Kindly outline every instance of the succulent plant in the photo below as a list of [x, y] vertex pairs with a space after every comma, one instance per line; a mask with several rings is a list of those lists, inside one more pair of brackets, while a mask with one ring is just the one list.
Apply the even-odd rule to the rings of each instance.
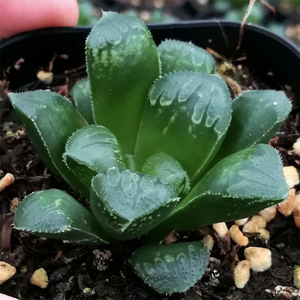
[[162, 293], [183, 292], [201, 278], [208, 264], [209, 253], [202, 241], [195, 241], [165, 245], [158, 244], [171, 230], [182, 231], [195, 229], [205, 225], [244, 218], [285, 199], [288, 193], [288, 187], [283, 176], [281, 160], [276, 150], [266, 144], [289, 113], [291, 108], [290, 102], [282, 93], [274, 91], [246, 91], [232, 101], [229, 91], [224, 81], [215, 74], [216, 65], [209, 53], [190, 43], [168, 40], [156, 47], [148, 28], [138, 19], [106, 11], [100, 20], [93, 28], [86, 42], [86, 51], [88, 78], [76, 83], [71, 94], [73, 103], [57, 94], [50, 91], [37, 91], [21, 93], [10, 93], [9, 97], [38, 154], [47, 167], [56, 175], [61, 177], [74, 189], [90, 200], [90, 209], [86, 208], [65, 192], [54, 189], [36, 192], [27, 196], [17, 208], [14, 218], [15, 228], [43, 237], [61, 239], [76, 243], [99, 245], [143, 237], [145, 246], [135, 252], [129, 259], [133, 267], [146, 283]]

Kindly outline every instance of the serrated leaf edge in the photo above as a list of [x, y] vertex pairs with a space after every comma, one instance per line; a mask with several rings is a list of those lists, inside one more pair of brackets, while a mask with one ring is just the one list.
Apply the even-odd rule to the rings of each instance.
[[[71, 225], [73, 222], [66, 214], [62, 213], [61, 214], [65, 216], [70, 223], [71, 224], [68, 224], [64, 225], [64, 230], [53, 231], [43, 230], [45, 231], [34, 230], [22, 227], [19, 227], [14, 224], [16, 223], [13, 223], [13, 227], [17, 230], [19, 230], [30, 233], [34, 234], [35, 233], [40, 233], [40, 234], [44, 233], [49, 234], [47, 233], [54, 234], [59, 234], [69, 232], [73, 230], [78, 231], [84, 233], [89, 236], [91, 236], [104, 243], [108, 243], [106, 241], [102, 239], [98, 236], [92, 233], [78, 228]], [[26, 196], [22, 201], [23, 202], [24, 201], [33, 194], [39, 194], [43, 192], [44, 191], [36, 191], [38, 192], [33, 192], [27, 195]], [[86, 209], [85, 206], [84, 209]]]

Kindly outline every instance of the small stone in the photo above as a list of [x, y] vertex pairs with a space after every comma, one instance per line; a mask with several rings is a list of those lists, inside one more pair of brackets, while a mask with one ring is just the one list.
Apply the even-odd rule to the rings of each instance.
[[0, 180], [0, 192], [2, 191], [9, 186], [15, 181], [15, 177], [12, 174], [8, 173]]
[[269, 249], [257, 247], [249, 247], [244, 250], [244, 253], [245, 257], [250, 263], [250, 268], [254, 271], [258, 272], [262, 272], [270, 268], [272, 264], [271, 256], [271, 252]]
[[234, 270], [234, 279], [236, 287], [240, 289], [244, 288], [248, 281], [250, 277], [250, 263], [248, 260], [244, 260], [239, 262]]
[[33, 273], [33, 274], [30, 279], [30, 283], [39, 287], [43, 289], [45, 289], [48, 285], [48, 277], [46, 271], [42, 268], [38, 269]]
[[294, 222], [297, 228], [298, 227], [300, 230], [300, 194], [298, 193], [295, 197], [293, 213]]
[[262, 216], [256, 215], [252, 217], [250, 221], [254, 222], [257, 226], [258, 229], [264, 229], [266, 227], [266, 223], [267, 223], [265, 219]]
[[293, 188], [295, 185], [299, 184], [299, 174], [297, 170], [294, 166], [285, 166], [287, 167], [283, 167], [283, 173], [286, 181], [289, 186], [289, 188]]
[[242, 231], [244, 232], [253, 233], [257, 232], [259, 228], [258, 229], [258, 225], [255, 222], [251, 221], [250, 221], [244, 225]]
[[0, 261], [0, 284], [4, 283], [6, 281], [11, 278], [11, 277], [15, 275], [16, 271], [16, 268], [7, 263], [3, 261]]
[[295, 189], [293, 188], [294, 189], [290, 189], [289, 192], [287, 199], [283, 202], [277, 205], [277, 210], [282, 214], [287, 217], [287, 216], [291, 215], [294, 209], [295, 203]]
[[265, 208], [265, 209], [259, 212], [259, 215], [263, 217], [267, 222], [269, 222], [273, 219], [275, 218], [276, 214], [277, 211], [276, 206], [273, 205], [273, 206]]
[[293, 149], [295, 153], [299, 156], [300, 156], [300, 139], [299, 137], [293, 145]]
[[53, 73], [51, 72], [47, 72], [42, 70], [37, 73], [37, 77], [38, 79], [46, 84], [51, 84], [53, 80]]
[[12, 199], [10, 205], [10, 211], [13, 212], [15, 211], [17, 207], [20, 203], [20, 199], [16, 197]]
[[213, 228], [218, 234], [221, 238], [225, 238], [226, 234], [228, 234], [228, 228], [225, 222], [219, 222], [221, 223], [217, 223], [213, 224]]
[[268, 241], [270, 238], [270, 232], [268, 230], [264, 229], [260, 229], [259, 228], [258, 233], [260, 233], [260, 236], [266, 241]]
[[237, 244], [241, 246], [245, 246], [248, 245], [249, 241], [247, 237], [242, 234], [244, 233], [242, 233], [237, 225], [232, 225], [230, 229], [229, 230], [229, 234], [233, 241], [237, 243]]
[[294, 284], [297, 289], [300, 290], [300, 268], [299, 266], [295, 266], [294, 271]]
[[235, 223], [237, 226], [241, 226], [245, 225], [248, 221], [249, 218], [245, 218], [237, 220], [236, 219]]
[[202, 240], [207, 247], [210, 252], [212, 250], [214, 245], [214, 241], [211, 235], [206, 235]]

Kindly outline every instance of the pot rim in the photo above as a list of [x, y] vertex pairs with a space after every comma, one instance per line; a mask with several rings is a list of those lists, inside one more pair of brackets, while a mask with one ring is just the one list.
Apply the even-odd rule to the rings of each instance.
[[[39, 29], [33, 31], [23, 32], [8, 38], [0, 41], [0, 51], [7, 46], [19, 41], [35, 36], [44, 35], [58, 34], [62, 33], [81, 32], [86, 32], [91, 30], [92, 26], [75, 26], [71, 27], [55, 27]], [[219, 27], [222, 31], [222, 26], [235, 28], [239, 28], [241, 24], [240, 22], [227, 21], [219, 20], [193, 20], [191, 21], [183, 21], [172, 23], [152, 23], [146, 25], [152, 30], [157, 30], [167, 28], [190, 28], [197, 27], [201, 28], [210, 27]], [[283, 44], [291, 51], [300, 59], [300, 49], [291, 41], [284, 37], [278, 35], [261, 26], [248, 23], [244, 25], [244, 31], [251, 31], [259, 33], [275, 40], [278, 42]]]

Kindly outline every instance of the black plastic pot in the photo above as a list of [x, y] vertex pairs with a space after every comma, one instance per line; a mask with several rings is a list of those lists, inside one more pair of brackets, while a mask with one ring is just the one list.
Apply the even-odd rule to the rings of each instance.
[[[205, 21], [197, 21], [195, 22], [185, 22], [173, 24], [149, 25], [155, 41], [159, 43], [167, 38], [190, 41], [203, 48], [208, 47], [229, 58], [248, 57], [242, 63], [248, 66], [257, 79], [275, 89], [281, 89], [285, 85], [291, 86], [296, 95], [296, 99], [300, 102], [300, 52], [292, 43], [258, 26], [246, 25], [241, 48], [237, 53], [235, 50], [238, 38], [240, 24], [231, 22]], [[44, 67], [48, 66], [53, 55], [67, 54], [69, 59], [57, 59], [52, 70], [56, 74], [83, 65], [85, 61], [84, 54], [84, 47], [86, 38], [91, 28], [87, 27], [76, 27], [72, 28], [60, 28], [44, 29], [15, 36], [0, 43], [0, 75], [3, 79], [3, 71], [10, 67], [10, 71], [7, 75], [11, 89], [15, 90], [36, 79], [37, 71]], [[25, 59], [18, 71], [13, 66], [21, 58]]]

